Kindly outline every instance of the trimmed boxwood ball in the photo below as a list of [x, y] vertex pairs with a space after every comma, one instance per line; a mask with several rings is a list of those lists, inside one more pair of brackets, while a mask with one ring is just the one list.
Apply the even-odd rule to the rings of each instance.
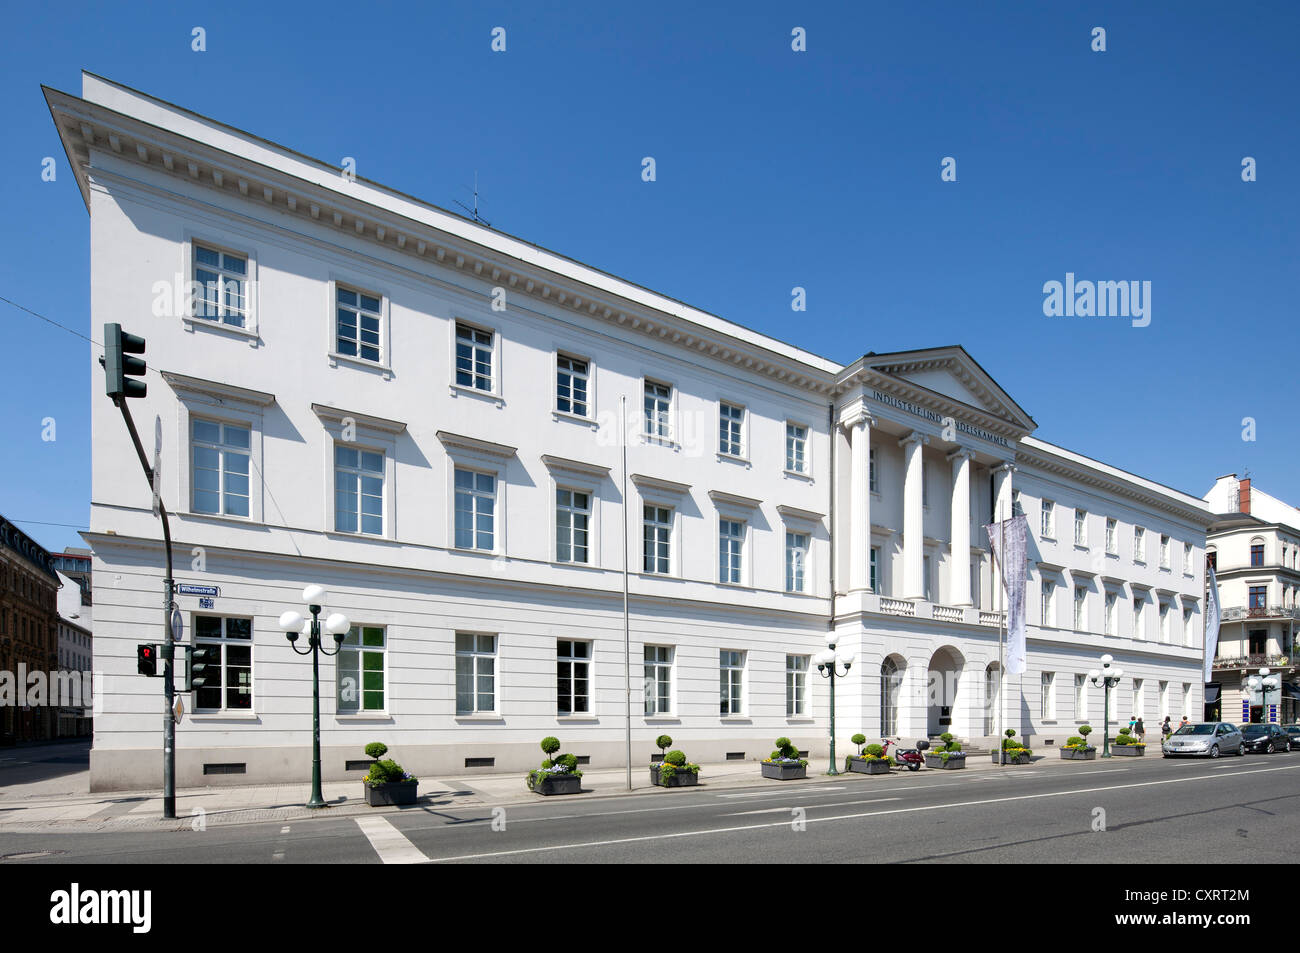
[[578, 765], [577, 756], [573, 754], [562, 754], [557, 758], [555, 763], [564, 766], [570, 772], [575, 771]]
[[663, 751], [671, 747], [673, 740], [670, 736], [665, 734], [658, 737], [655, 742], [656, 747]]
[[381, 742], [374, 742], [366, 745], [364, 750], [367, 756], [375, 760], [381, 759], [383, 755], [387, 753], [388, 749], [387, 745]]
[[1006, 738], [1013, 738], [1016, 734], [1016, 730], [1011, 728], [1007, 728], [1005, 732]]
[[668, 751], [664, 759], [665, 762], [676, 767], [680, 767], [686, 763], [686, 757], [683, 751], [678, 750]]
[[561, 746], [560, 741], [555, 736], [546, 736], [540, 743], [541, 749], [548, 755], [552, 755], [559, 751]]
[[878, 758], [883, 756], [884, 751], [883, 746], [876, 744], [866, 745], [865, 752], [866, 754]]

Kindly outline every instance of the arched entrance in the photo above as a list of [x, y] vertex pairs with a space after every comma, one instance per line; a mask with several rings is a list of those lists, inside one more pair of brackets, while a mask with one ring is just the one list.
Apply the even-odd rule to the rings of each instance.
[[927, 684], [927, 732], [932, 736], [952, 731], [956, 721], [955, 713], [964, 658], [959, 651], [949, 645], [937, 650], [930, 659]]

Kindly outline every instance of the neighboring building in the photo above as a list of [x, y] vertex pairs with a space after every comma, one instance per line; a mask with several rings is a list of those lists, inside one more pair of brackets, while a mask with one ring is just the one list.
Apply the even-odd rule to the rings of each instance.
[[56, 595], [59, 582], [49, 553], [0, 516], [0, 680], [0, 744], [49, 740], [56, 735], [55, 709], [47, 705], [28, 703], [27, 676], [37, 673], [42, 680], [58, 668]]
[[[1279, 721], [1294, 724], [1300, 711], [1300, 680], [1295, 659], [1295, 639], [1300, 610], [1300, 510], [1252, 487], [1250, 479], [1231, 475], [1220, 477], [1204, 497], [1216, 517], [1209, 531], [1207, 553], [1219, 585], [1222, 622], [1213, 667], [1214, 681], [1207, 686], [1207, 716], [1235, 722]], [[1264, 699], [1252, 694], [1244, 680], [1264, 667], [1280, 677], [1281, 691], [1269, 693], [1267, 711], [1262, 706]]]
[[52, 554], [52, 562], [55, 570], [71, 578], [80, 587], [82, 604], [89, 607], [93, 600], [92, 575], [92, 554], [90, 548], [68, 547], [61, 553]]
[[[57, 594], [58, 628], [58, 669], [60, 673], [75, 675], [78, 690], [76, 697], [53, 700], [60, 702], [57, 715], [57, 736], [62, 737], [89, 736], [92, 731], [91, 697], [81, 695], [91, 684], [91, 674], [93, 670], [92, 609], [88, 602], [82, 601], [88, 598], [90, 590], [88, 583], [83, 588], [79, 580], [57, 572], [61, 586]], [[56, 554], [52, 560], [55, 566], [59, 564], [60, 556]], [[73, 679], [63, 679], [61, 684], [72, 685]]]
[[[275, 621], [311, 582], [330, 589], [326, 612], [344, 612], [354, 623], [338, 659], [322, 662], [324, 776], [345, 779], [368, 741], [383, 740], [412, 773], [427, 775], [534, 767], [547, 734], [595, 766], [624, 763], [624, 566], [628, 565], [634, 757], [647, 760], [665, 731], [697, 761], [764, 758], [780, 734], [824, 758], [829, 695], [813, 661], [831, 626], [858, 661], [838, 686], [838, 733], [915, 737], [949, 729], [971, 741], [991, 736], [1002, 609], [982, 525], [1018, 504], [1031, 517], [1029, 670], [1004, 691], [1006, 723], [1032, 739], [1059, 742], [1102, 715], [1101, 691], [1079, 682], [1107, 651], [1127, 670], [1112, 717], [1199, 710], [1206, 506], [1202, 501], [1030, 437], [1036, 424], [960, 346], [869, 356], [843, 366], [241, 132], [89, 74], [81, 97], [45, 91], [91, 216], [92, 313], [148, 340], [148, 397], [131, 402], [137, 421], [164, 420], [164, 499], [171, 514], [177, 572], [178, 598], [188, 637], [220, 648], [220, 678], [195, 695], [177, 735], [178, 784], [303, 779], [310, 773], [311, 662], [293, 654]], [[97, 584], [96, 663], [106, 679], [91, 757], [95, 790], [160, 783], [159, 682], [135, 675], [135, 644], [159, 639], [162, 550], [148, 487], [94, 359], [91, 543]]]

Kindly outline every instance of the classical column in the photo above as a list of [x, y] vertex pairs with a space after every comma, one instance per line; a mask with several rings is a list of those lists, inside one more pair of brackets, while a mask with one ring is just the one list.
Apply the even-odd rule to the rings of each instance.
[[950, 563], [951, 567], [950, 590], [952, 604], [956, 606], [967, 606], [972, 604], [971, 593], [970, 486], [971, 451], [959, 448], [947, 454], [952, 466], [951, 542]]
[[923, 574], [924, 562], [923, 481], [922, 447], [929, 442], [928, 436], [915, 432], [898, 442], [905, 452], [903, 544], [904, 570], [902, 599], [925, 599], [925, 588]]
[[862, 412], [858, 417], [846, 422], [845, 427], [851, 441], [850, 518], [849, 536], [850, 547], [849, 591], [870, 590], [870, 490], [869, 486], [870, 448], [870, 430], [873, 420], [869, 414]]
[[[994, 488], [994, 512], [991, 522], [995, 524], [1000, 521], [1011, 518], [1013, 494], [1012, 477], [1015, 470], [1014, 465], [1008, 462], [1001, 465], [993, 470]], [[1005, 597], [1002, 580], [1003, 567], [999, 561], [993, 568], [993, 594], [992, 605], [994, 610], [1005, 610]]]

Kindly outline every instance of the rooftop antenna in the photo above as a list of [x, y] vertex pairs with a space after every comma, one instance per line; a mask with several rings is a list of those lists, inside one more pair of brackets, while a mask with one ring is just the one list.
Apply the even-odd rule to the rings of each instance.
[[473, 195], [474, 204], [472, 209], [468, 206], [458, 200], [454, 200], [460, 207], [471, 214], [475, 222], [482, 224], [490, 228], [492, 224], [478, 214], [478, 204], [477, 171], [475, 171]]

